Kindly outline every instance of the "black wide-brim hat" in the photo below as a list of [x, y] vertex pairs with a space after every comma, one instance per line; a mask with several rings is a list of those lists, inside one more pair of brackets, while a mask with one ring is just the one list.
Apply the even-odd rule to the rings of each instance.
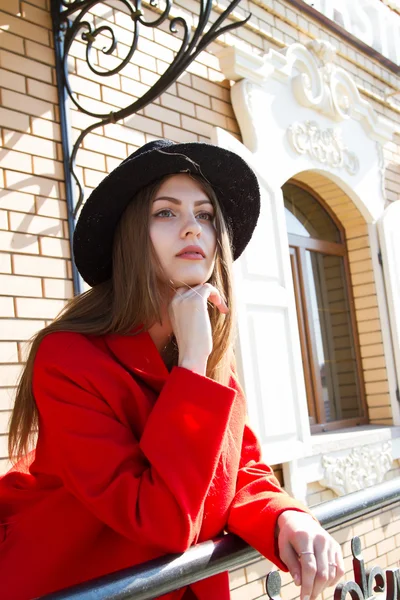
[[75, 228], [73, 243], [74, 260], [82, 278], [92, 287], [109, 279], [112, 274], [112, 252], [114, 236], [117, 224], [128, 204], [132, 201], [139, 190], [165, 176], [184, 172], [201, 176], [209, 182], [215, 191], [219, 204], [230, 231], [233, 256], [235, 260], [240, 256], [250, 240], [258, 219], [260, 210], [260, 192], [256, 176], [253, 171], [239, 155], [220, 147], [209, 144], [196, 142], [179, 144], [168, 140], [162, 139], [147, 143], [132, 154], [108, 175], [93, 191], [84, 205]]

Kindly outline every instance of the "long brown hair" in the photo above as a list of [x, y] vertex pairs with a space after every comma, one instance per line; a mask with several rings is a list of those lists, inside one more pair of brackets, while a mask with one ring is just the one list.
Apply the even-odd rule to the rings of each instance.
[[[162, 301], [160, 287], [157, 281], [157, 271], [160, 267], [148, 234], [149, 228], [150, 205], [156, 192], [166, 177], [140, 190], [132, 202], [128, 206], [116, 229], [113, 247], [113, 261], [112, 278], [71, 299], [52, 323], [40, 331], [32, 338], [30, 352], [18, 386], [14, 408], [10, 422], [9, 439], [9, 454], [14, 461], [20, 458], [32, 447], [38, 424], [38, 413], [32, 389], [32, 382], [35, 356], [44, 337], [53, 332], [75, 332], [86, 335], [126, 334], [136, 327], [147, 329], [157, 321], [161, 321], [160, 312]], [[214, 270], [209, 281], [219, 289], [230, 309], [228, 315], [223, 315], [209, 302], [209, 310], [213, 339], [213, 349], [208, 360], [206, 376], [224, 384], [228, 384], [233, 356], [232, 351], [234, 312], [231, 277], [232, 254], [228, 230], [212, 186], [201, 177], [193, 176], [208, 196], [215, 208], [215, 225], [217, 232], [217, 249]]]

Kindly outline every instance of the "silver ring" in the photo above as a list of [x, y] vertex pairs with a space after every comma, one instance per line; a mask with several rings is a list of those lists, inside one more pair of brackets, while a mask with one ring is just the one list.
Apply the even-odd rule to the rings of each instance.
[[333, 567], [337, 568], [337, 564], [335, 563], [328, 563], [329, 566], [333, 566]]
[[314, 552], [310, 551], [303, 551], [298, 553], [298, 557], [301, 558], [302, 555], [306, 555], [309, 554], [314, 555]]

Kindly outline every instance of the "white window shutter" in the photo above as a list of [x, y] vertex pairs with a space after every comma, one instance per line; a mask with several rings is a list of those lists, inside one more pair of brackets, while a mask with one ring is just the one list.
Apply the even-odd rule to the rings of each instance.
[[400, 382], [400, 201], [396, 201], [388, 206], [378, 224], [379, 238], [381, 248], [383, 271], [388, 305], [390, 325], [394, 354], [397, 377], [397, 381]]
[[234, 277], [234, 286], [237, 303], [237, 315], [238, 337], [237, 352], [238, 372], [244, 387], [247, 399], [250, 424], [255, 430], [262, 444], [264, 459], [271, 464], [284, 462], [303, 456], [310, 439], [309, 423], [298, 329], [282, 195], [281, 190], [271, 190], [262, 175], [268, 170], [259, 165], [259, 160], [245, 146], [224, 130], [216, 129], [213, 142], [241, 155], [255, 171], [258, 177], [262, 195], [261, 215], [252, 239], [242, 256], [235, 262]]

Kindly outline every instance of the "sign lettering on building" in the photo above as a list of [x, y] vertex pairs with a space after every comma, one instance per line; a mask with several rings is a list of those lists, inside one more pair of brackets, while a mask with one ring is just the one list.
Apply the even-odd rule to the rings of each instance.
[[379, 0], [304, 0], [304, 2], [333, 21], [355, 37], [374, 49], [394, 63], [400, 66], [400, 15]]

